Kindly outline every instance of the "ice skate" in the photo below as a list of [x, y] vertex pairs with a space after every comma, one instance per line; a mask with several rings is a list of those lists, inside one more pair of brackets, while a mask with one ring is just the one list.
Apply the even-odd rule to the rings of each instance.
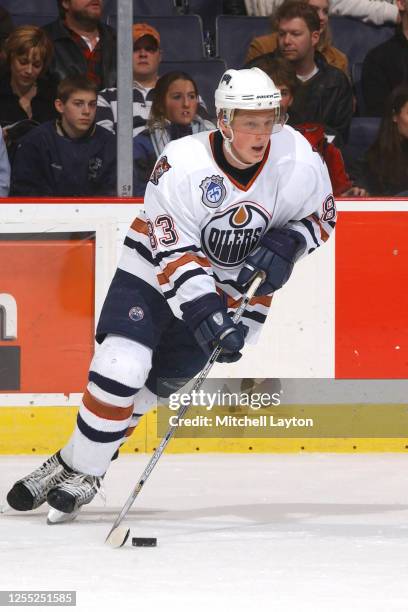
[[19, 511], [27, 511], [35, 509], [42, 505], [46, 500], [48, 491], [59, 482], [69, 475], [71, 470], [62, 460], [59, 451], [48, 459], [38, 468], [23, 478], [17, 481], [10, 490], [7, 495], [7, 501], [10, 507]]
[[79, 512], [82, 506], [91, 502], [98, 492], [104, 500], [105, 497], [102, 485], [102, 477], [93, 476], [73, 471], [69, 474], [67, 474], [63, 481], [58, 482], [55, 486], [48, 490], [47, 501], [51, 508], [48, 517], [48, 523], [56, 524], [54, 523], [68, 522], [75, 519]]

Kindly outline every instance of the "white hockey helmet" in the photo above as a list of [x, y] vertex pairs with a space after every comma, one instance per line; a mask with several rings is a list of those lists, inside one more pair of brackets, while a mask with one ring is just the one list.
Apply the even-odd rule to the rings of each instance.
[[[233, 69], [227, 70], [223, 75], [215, 92], [215, 103], [217, 114], [222, 111], [227, 125], [231, 123], [234, 109], [253, 110], [280, 109], [281, 96], [280, 91], [269, 76], [265, 72], [258, 68], [254, 68], [237, 70]], [[277, 120], [280, 112], [276, 112]]]

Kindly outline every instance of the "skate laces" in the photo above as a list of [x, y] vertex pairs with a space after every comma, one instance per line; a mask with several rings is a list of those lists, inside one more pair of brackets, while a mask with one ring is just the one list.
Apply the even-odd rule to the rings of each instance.
[[34, 497], [43, 496], [45, 497], [49, 488], [55, 485], [68, 473], [58, 459], [57, 455], [53, 455], [43, 464], [26, 477], [20, 480], [28, 489], [32, 493]]
[[68, 493], [74, 497], [79, 505], [81, 505], [93, 499], [96, 494], [99, 494], [105, 506], [106, 504], [106, 496], [101, 477], [77, 473], [73, 474], [71, 473], [64, 481], [58, 484], [58, 489]]

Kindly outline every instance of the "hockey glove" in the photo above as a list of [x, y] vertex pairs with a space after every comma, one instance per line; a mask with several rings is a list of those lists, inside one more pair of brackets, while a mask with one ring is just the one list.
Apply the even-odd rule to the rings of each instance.
[[209, 293], [181, 306], [184, 321], [193, 332], [198, 343], [205, 353], [210, 354], [218, 344], [222, 347], [222, 351], [216, 361], [228, 363], [234, 362], [240, 359], [242, 355], [240, 351], [244, 345], [245, 337], [249, 328], [241, 323], [234, 324], [230, 315], [225, 308], [219, 295], [215, 293]]
[[252, 280], [258, 271], [263, 271], [265, 274], [265, 279], [258, 289], [255, 295], [267, 295], [281, 288], [287, 281], [291, 274], [296, 261], [306, 248], [306, 241], [302, 234], [294, 230], [283, 228], [277, 228], [269, 231], [263, 235], [257, 248], [246, 258], [245, 263], [237, 278], [237, 283], [244, 287]]

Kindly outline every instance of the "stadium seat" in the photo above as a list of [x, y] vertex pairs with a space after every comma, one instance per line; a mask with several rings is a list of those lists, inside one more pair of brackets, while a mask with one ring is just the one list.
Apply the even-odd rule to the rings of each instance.
[[[134, 14], [142, 15], [146, 15], [169, 16], [177, 14], [177, 11], [174, 0], [133, 0], [133, 8]], [[117, 10], [115, 9], [114, 13], [117, 13]]]
[[187, 0], [188, 13], [200, 15], [202, 19], [204, 32], [209, 32], [211, 36], [215, 37], [216, 19], [223, 11], [223, 0]]
[[224, 61], [220, 59], [206, 59], [199, 61], [161, 62], [159, 69], [160, 75], [175, 70], [182, 70], [191, 76], [197, 84], [198, 90], [206, 105], [210, 117], [215, 118], [214, 92], [222, 75], [226, 69], [226, 65]]
[[[185, 58], [196, 61], [204, 58], [204, 46], [202, 20], [198, 15], [172, 16], [147, 16], [139, 15], [134, 15], [134, 22], [138, 22], [142, 21], [151, 24], [160, 32], [162, 53], [164, 61], [180, 61]], [[110, 15], [107, 20], [108, 24], [116, 28], [117, 20], [117, 15]]]
[[365, 104], [362, 87], [362, 70], [363, 62], [355, 62], [351, 67], [351, 76], [357, 103], [357, 112], [358, 116], [364, 117], [366, 113], [365, 110]]
[[269, 17], [238, 16], [220, 15], [216, 21], [216, 55], [224, 59], [228, 68], [233, 68], [238, 69], [243, 67], [250, 42], [255, 37], [269, 33], [271, 29], [270, 21]]
[[348, 142], [342, 151], [344, 159], [347, 169], [352, 168], [354, 163], [361, 157], [374, 141], [378, 133], [381, 120], [380, 118], [372, 117], [353, 117], [351, 123]]
[[7, 10], [13, 15], [32, 14], [52, 15], [54, 20], [58, 15], [58, 6], [56, 0], [1, 0], [1, 6]]
[[58, 14], [29, 13], [25, 12], [26, 13], [18, 13], [20, 14], [11, 13], [12, 20], [15, 26], [26, 25], [33, 25], [41, 27], [51, 22], [56, 20], [58, 18]]
[[362, 62], [369, 50], [393, 36], [395, 29], [393, 26], [377, 26], [363, 22], [356, 18], [341, 16], [332, 16], [329, 21], [330, 30], [332, 34], [332, 44], [347, 55], [350, 66], [358, 62]]

